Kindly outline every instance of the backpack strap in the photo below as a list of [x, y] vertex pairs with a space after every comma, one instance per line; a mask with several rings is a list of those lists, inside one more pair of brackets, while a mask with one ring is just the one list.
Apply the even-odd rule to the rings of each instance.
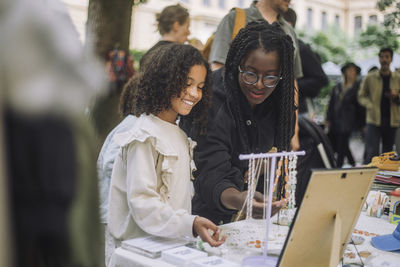
[[234, 27], [232, 33], [232, 39], [234, 39], [240, 30], [241, 29], [244, 27], [245, 27], [246, 21], [246, 14], [244, 9], [235, 7], [237, 8], [235, 8], [236, 13]]

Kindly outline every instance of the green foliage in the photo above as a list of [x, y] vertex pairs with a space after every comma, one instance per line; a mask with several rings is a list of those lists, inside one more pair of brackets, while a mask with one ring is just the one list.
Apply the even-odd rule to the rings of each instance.
[[321, 89], [319, 96], [320, 98], [324, 98], [329, 97], [330, 94], [332, 89], [336, 83], [337, 82], [333, 80], [329, 80], [329, 83]]
[[312, 99], [312, 100], [314, 107], [314, 111], [316, 115], [316, 121], [320, 121], [318, 122], [321, 123], [324, 121], [327, 110], [331, 92], [337, 81], [333, 80], [329, 80], [329, 81], [328, 85], [327, 85], [322, 88], [318, 97]]
[[393, 10], [392, 12], [385, 15], [384, 25], [389, 28], [394, 29], [399, 28], [400, 22], [400, 0], [378, 0], [377, 2], [377, 6], [380, 11], [390, 10], [389, 9]]
[[330, 61], [338, 64], [342, 64], [350, 59], [348, 48], [352, 46], [351, 42], [346, 35], [342, 30], [335, 26], [330, 26], [326, 31], [308, 32], [303, 31], [298, 33], [300, 39], [309, 44], [315, 52], [319, 54], [322, 63]]
[[382, 27], [375, 24], [373, 25], [368, 25], [365, 31], [361, 33], [358, 39], [358, 42], [361, 48], [368, 48], [375, 47], [377, 50], [383, 47], [391, 47], [394, 51], [398, 50], [400, 45], [398, 40], [399, 34], [387, 27]]
[[134, 66], [135, 70], [138, 70], [140, 66], [139, 65], [140, 61], [142, 57], [147, 51], [143, 50], [130, 50], [130, 54], [133, 56], [134, 60]]
[[148, 1], [146, 0], [133, 0], [133, 4], [134, 6], [145, 3]]

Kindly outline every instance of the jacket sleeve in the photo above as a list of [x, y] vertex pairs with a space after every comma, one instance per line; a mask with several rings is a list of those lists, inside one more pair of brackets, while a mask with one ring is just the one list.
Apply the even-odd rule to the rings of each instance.
[[371, 100], [369, 90], [370, 90], [369, 85], [369, 76], [365, 77], [361, 84], [360, 90], [358, 92], [358, 102], [367, 109], [369, 109], [373, 107], [373, 104]]
[[225, 208], [220, 201], [221, 194], [226, 189], [232, 187], [242, 191], [243, 189], [243, 175], [239, 168], [233, 165], [231, 153], [233, 149], [231, 134], [234, 130], [230, 124], [234, 123], [227, 120], [218, 120], [217, 124], [214, 120], [213, 125], [209, 128], [207, 137], [206, 137], [199, 141], [195, 155], [195, 159], [198, 171], [196, 173], [195, 185], [197, 193], [199, 193], [203, 200], [211, 210], [217, 210], [229, 214], [233, 213], [234, 211]]
[[[145, 143], [137, 142], [128, 146], [126, 154], [127, 160], [126, 170], [127, 176], [127, 195], [130, 212], [138, 226], [147, 233], [158, 236], [174, 238], [188, 236], [193, 236], [192, 227], [195, 216], [191, 215], [188, 211], [181, 209], [174, 210], [167, 202], [168, 194], [166, 188], [157, 189], [158, 180], [162, 178], [157, 176], [156, 164], [159, 154], [148, 139]], [[158, 191], [166, 193], [163, 196]]]
[[111, 180], [112, 170], [113, 170], [114, 160], [118, 154], [120, 148], [117, 144], [113, 143], [112, 138], [113, 135], [110, 134], [106, 139], [99, 155], [97, 163], [98, 179], [99, 184], [100, 204], [100, 209], [101, 219], [103, 222], [107, 222], [107, 217], [108, 197]]
[[321, 63], [319, 59], [317, 54], [314, 53], [308, 45], [304, 43], [299, 40], [300, 54], [302, 59], [303, 78], [298, 79], [299, 91], [301, 97], [308, 97], [313, 98], [319, 95], [321, 88], [328, 84], [328, 79], [321, 66]]

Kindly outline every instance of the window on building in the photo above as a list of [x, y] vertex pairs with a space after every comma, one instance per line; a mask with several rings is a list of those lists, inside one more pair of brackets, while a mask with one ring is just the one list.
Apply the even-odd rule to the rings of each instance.
[[370, 15], [369, 18], [369, 24], [376, 24], [377, 22], [377, 15]]
[[362, 29], [362, 17], [360, 16], [356, 16], [354, 19], [354, 32], [357, 33]]
[[308, 29], [311, 29], [312, 27], [313, 11], [311, 8], [308, 8], [307, 11], [307, 25], [306, 25]]
[[225, 0], [218, 0], [218, 4], [219, 8], [224, 9], [225, 9]]
[[340, 16], [336, 14], [335, 17], [335, 25], [340, 26]]
[[324, 10], [324, 12], [322, 12], [321, 17], [321, 28], [322, 30], [326, 30], [327, 28], [327, 14]]
[[203, 0], [203, 5], [206, 6], [210, 6], [210, 0]]
[[241, 9], [244, 5], [244, 0], [238, 0], [238, 7], [241, 7]]

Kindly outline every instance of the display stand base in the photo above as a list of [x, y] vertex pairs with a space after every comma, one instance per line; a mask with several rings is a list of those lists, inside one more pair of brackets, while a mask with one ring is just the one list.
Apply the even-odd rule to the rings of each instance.
[[251, 256], [243, 259], [242, 266], [245, 267], [275, 267], [277, 264], [278, 258], [274, 257], [264, 256]]

